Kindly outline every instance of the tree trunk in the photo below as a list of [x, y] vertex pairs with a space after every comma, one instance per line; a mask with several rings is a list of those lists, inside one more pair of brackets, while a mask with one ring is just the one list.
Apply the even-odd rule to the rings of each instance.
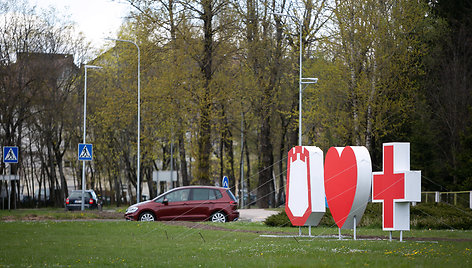
[[[273, 57], [273, 61], [269, 67], [270, 69], [268, 85], [264, 87], [260, 111], [261, 125], [261, 130], [259, 144], [260, 144], [259, 163], [259, 174], [257, 198], [257, 203], [260, 208], [265, 208], [271, 206], [275, 206], [274, 202], [275, 198], [273, 171], [273, 148], [271, 138], [271, 117], [273, 109], [272, 99], [275, 91], [276, 83], [278, 81], [280, 74], [280, 62], [282, 55], [282, 35], [283, 31], [280, 17], [275, 16], [276, 32], [275, 48]], [[259, 84], [263, 84], [261, 80]], [[271, 200], [273, 202], [269, 204]]]
[[[68, 188], [66, 178], [64, 172], [62, 161], [62, 158], [59, 163], [58, 161], [59, 172], [61, 180], [61, 193], [62, 195], [61, 197], [64, 201], [68, 196]], [[62, 202], [61, 207], [63, 204]]]
[[182, 178], [182, 182], [183, 186], [185, 186], [190, 185], [188, 176], [187, 167], [186, 152], [185, 147], [185, 143], [184, 136], [182, 130], [181, 132], [180, 130], [178, 139], [179, 145], [180, 167], [180, 174]]
[[372, 61], [371, 88], [369, 96], [369, 100], [367, 110], [367, 118], [366, 135], [365, 139], [366, 147], [370, 153], [372, 150], [372, 138], [373, 132], [372, 134], [373, 122], [374, 118], [372, 109], [373, 109], [375, 97], [376, 89], [376, 81], [377, 77], [376, 73], [377, 69], [377, 62], [374, 54], [372, 57]]
[[153, 186], [154, 184], [153, 180], [152, 179], [152, 166], [147, 168], [146, 167], [145, 172], [147, 180], [148, 189], [149, 193], [149, 198], [152, 199], [155, 197], [156, 197], [156, 191]]
[[213, 13], [212, 1], [204, 0], [201, 3], [203, 10], [201, 17], [203, 21], [204, 44], [203, 59], [199, 66], [204, 78], [203, 93], [200, 102], [200, 118], [199, 125], [198, 148], [197, 171], [196, 178], [200, 184], [211, 184], [210, 175], [211, 134], [211, 123], [210, 116], [212, 107], [212, 103], [210, 89], [210, 85], [212, 78], [212, 64], [214, 48], [213, 47], [213, 35], [212, 22], [214, 14]]
[[271, 134], [270, 129], [270, 116], [266, 115], [262, 122], [260, 138], [259, 142], [261, 150], [259, 154], [259, 174], [257, 196], [257, 204], [259, 208], [266, 208], [273, 204], [269, 204], [270, 197], [271, 193], [271, 186], [273, 177], [273, 160], [272, 145], [270, 139]]
[[284, 121], [285, 121], [281, 115], [282, 127], [282, 133], [280, 139], [279, 161], [279, 189], [278, 196], [277, 200], [278, 200], [277, 206], [279, 206], [283, 204], [285, 199], [285, 181], [284, 176], [285, 172], [283, 172], [283, 161], [285, 153], [285, 139], [287, 131], [287, 125], [289, 124], [285, 124]]

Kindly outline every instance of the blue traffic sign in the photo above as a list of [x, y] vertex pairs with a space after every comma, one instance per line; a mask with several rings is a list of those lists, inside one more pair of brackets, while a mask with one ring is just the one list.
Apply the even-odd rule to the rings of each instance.
[[88, 144], [80, 143], [78, 146], [78, 157], [79, 161], [91, 161], [93, 158], [93, 146], [92, 144]]
[[224, 176], [222, 180], [222, 186], [225, 188], [229, 188], [229, 180], [227, 176]]
[[4, 147], [3, 148], [3, 162], [6, 163], [18, 163], [18, 147], [14, 146], [6, 146]]

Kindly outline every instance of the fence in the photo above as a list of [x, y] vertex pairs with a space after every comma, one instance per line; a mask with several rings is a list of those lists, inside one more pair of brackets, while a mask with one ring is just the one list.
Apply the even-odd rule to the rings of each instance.
[[471, 208], [472, 210], [472, 191], [458, 191], [454, 192], [422, 192], [421, 200], [425, 203], [437, 203], [442, 202], [452, 204], [456, 206], [458, 205]]

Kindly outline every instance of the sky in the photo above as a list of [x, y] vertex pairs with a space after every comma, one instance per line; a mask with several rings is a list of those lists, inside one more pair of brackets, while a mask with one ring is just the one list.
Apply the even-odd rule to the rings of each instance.
[[35, 5], [39, 8], [46, 9], [50, 7], [54, 7], [60, 15], [70, 15], [70, 20], [75, 22], [77, 27], [92, 44], [94, 48], [98, 49], [108, 42], [102, 39], [106, 37], [116, 37], [117, 32], [125, 17], [128, 15], [132, 8], [129, 4], [122, 0], [36, 0], [28, 0], [32, 6]]

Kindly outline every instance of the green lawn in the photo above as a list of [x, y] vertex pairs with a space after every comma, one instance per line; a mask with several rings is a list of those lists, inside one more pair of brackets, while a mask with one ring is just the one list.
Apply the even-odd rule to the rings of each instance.
[[111, 210], [103, 211], [94, 210], [76, 211], [67, 211], [63, 208], [40, 208], [38, 209], [20, 209], [8, 211], [9, 210], [0, 210], [0, 221], [17, 220], [58, 220], [99, 219], [124, 219], [124, 212], [123, 208], [118, 211]]
[[[472, 253], [472, 231], [426, 231], [416, 230], [404, 233], [404, 238], [414, 236], [419, 237], [456, 238], [469, 239], [464, 241], [408, 241], [404, 242], [379, 240], [338, 240], [334, 238], [275, 238], [261, 237], [259, 233], [252, 233], [236, 231], [217, 231], [165, 225], [159, 222], [148, 223], [117, 221], [35, 221], [29, 222], [16, 221], [12, 222], [0, 222], [0, 267], [51, 267], [88, 266], [98, 267], [109, 266], [147, 267], [312, 267], [326, 266], [331, 267], [349, 266], [400, 267], [421, 266], [444, 267], [471, 267]], [[255, 223], [236, 222], [227, 224], [209, 224], [212, 226], [263, 232], [267, 231], [299, 233], [297, 228], [274, 228]], [[337, 234], [337, 228], [312, 228], [312, 234], [317, 235]], [[381, 230], [359, 228], [358, 235], [389, 235]]]

